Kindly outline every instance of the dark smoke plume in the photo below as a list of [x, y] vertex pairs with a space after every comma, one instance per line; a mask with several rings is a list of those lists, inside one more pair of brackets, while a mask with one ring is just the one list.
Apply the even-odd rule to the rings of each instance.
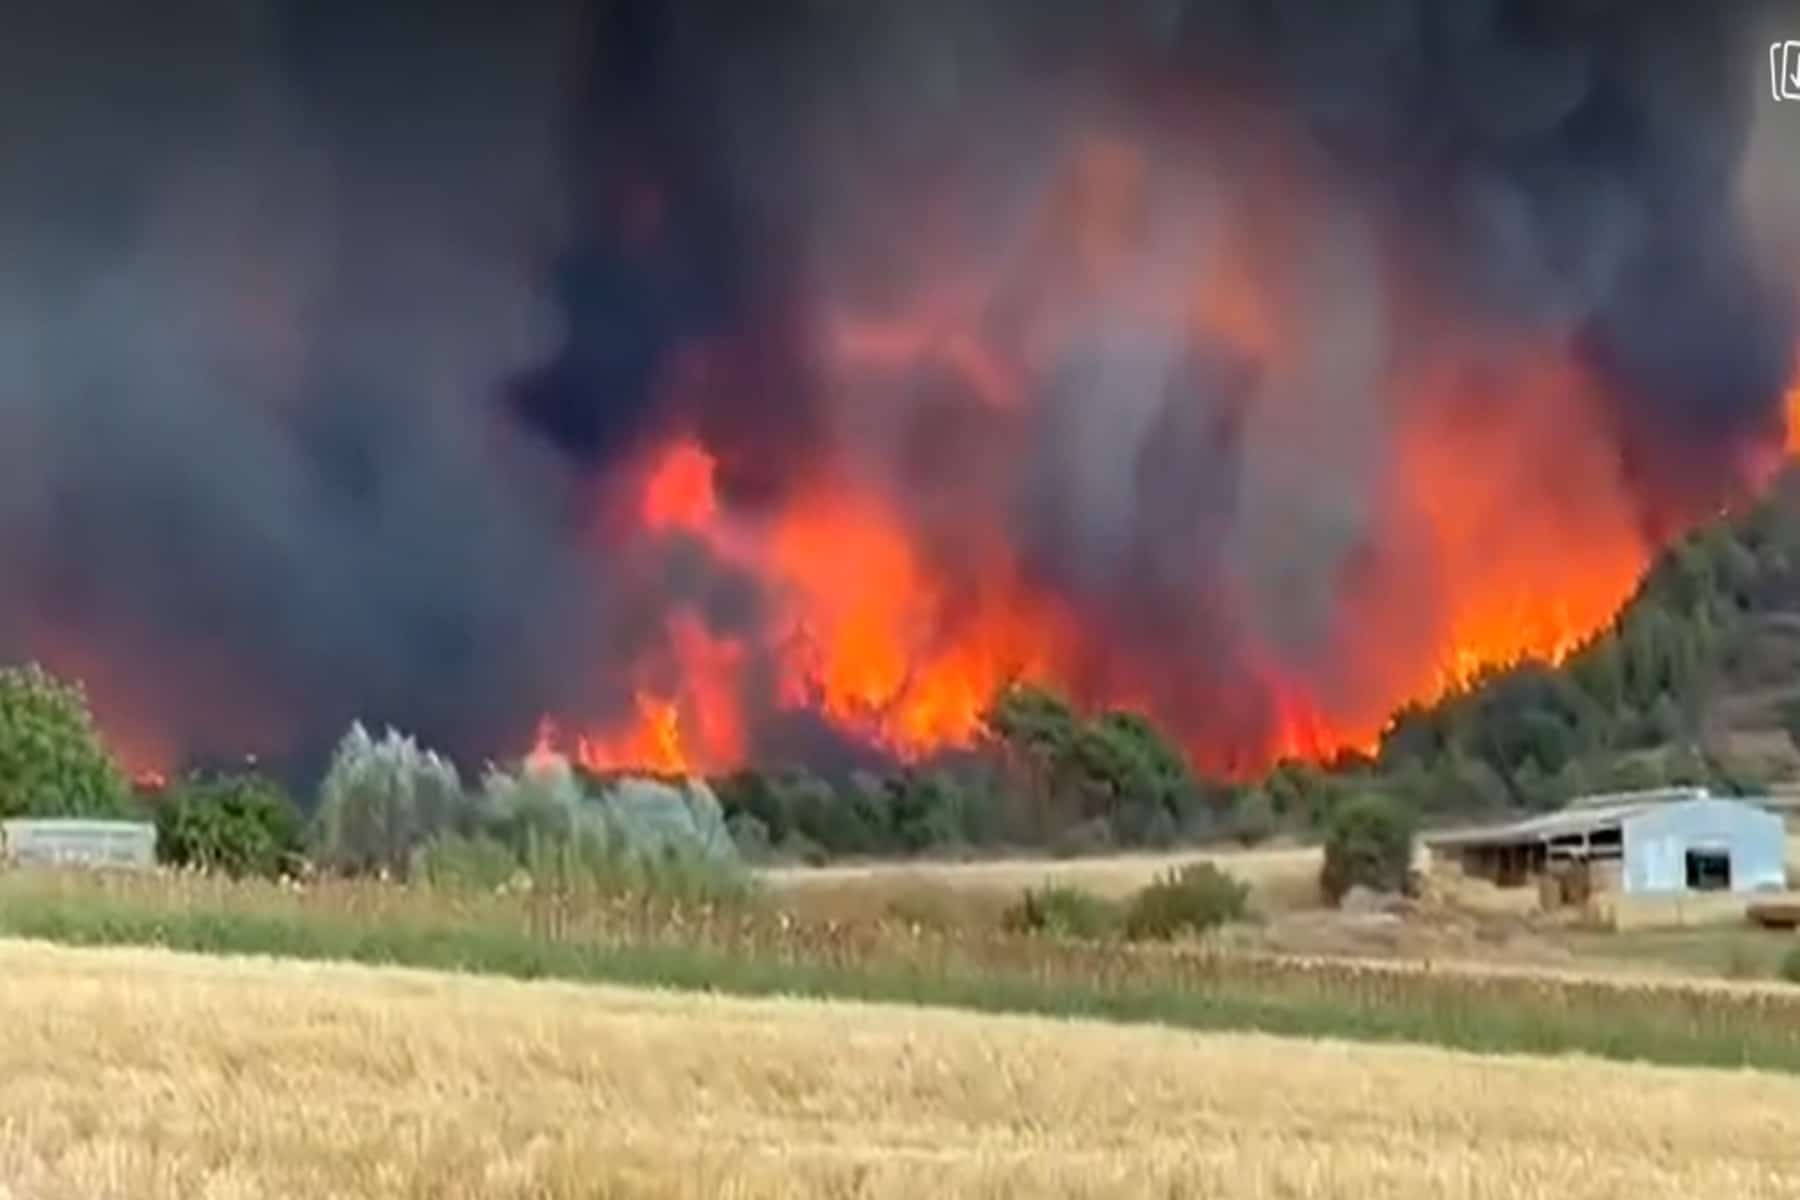
[[[1768, 435], [1794, 348], [1792, 280], [1762, 255], [1780, 208], [1749, 229], [1735, 189], [1764, 101], [1765, 6], [1635, 0], [1283, 0], [1094, 2], [898, 0], [849, 5], [625, 2], [528, 6], [225, 0], [159, 7], [87, 0], [12, 15], [0, 44], [0, 567], [0, 653], [73, 662], [127, 727], [136, 713], [185, 753], [245, 744], [308, 752], [354, 717], [394, 721], [468, 756], [515, 748], [537, 714], [616, 705], [626, 685], [591, 670], [655, 620], [645, 572], [596, 551], [582, 521], [591, 486], [662, 430], [693, 429], [718, 452], [727, 503], [767, 504], [822, 452], [862, 465], [953, 544], [960, 506], [1003, 508], [1035, 580], [1176, 667], [1150, 688], [1166, 707], [1216, 706], [1232, 683], [1242, 610], [1294, 665], [1331, 673], [1332, 605], [1368, 542], [1396, 412], [1384, 380], [1426, 341], [1477, 361], [1529, 340], [1569, 343], [1602, 385], [1647, 526], [1661, 530], [1732, 491], [1745, 442]], [[987, 415], [954, 379], [913, 381], [899, 407], [841, 395], [812, 334], [828, 311], [898, 309], [930, 282], [928, 257], [979, 262], [996, 284], [970, 321], [1003, 341], [1046, 325], [1069, 331], [1023, 415]], [[1130, 306], [1226, 253], [1227, 207], [1271, 223], [1248, 261], [1305, 339], [1282, 347], [1279, 370], [1192, 346], [1134, 318]], [[1063, 287], [1074, 253], [1048, 206], [1073, 128], [1126, 134], [1153, 162], [1104, 285]], [[682, 383], [694, 347], [706, 348], [708, 384]], [[1379, 312], [1368, 299], [1396, 286], [1411, 307]], [[1762, 133], [1765, 152], [1792, 154], [1793, 135]], [[757, 598], [734, 595], [731, 619], [754, 621]], [[970, 448], [1013, 447], [1004, 469]]]

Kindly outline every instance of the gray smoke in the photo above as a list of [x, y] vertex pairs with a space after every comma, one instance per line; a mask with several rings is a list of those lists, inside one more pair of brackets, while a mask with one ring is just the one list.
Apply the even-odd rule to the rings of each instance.
[[[827, 458], [888, 489], [954, 575], [975, 515], [1005, 528], [1032, 574], [1095, 630], [1094, 687], [1126, 681], [1195, 738], [1253, 742], [1269, 714], [1246, 645], [1311, 683], [1329, 706], [1361, 685], [1338, 621], [1346, 579], [1370, 562], [1398, 422], [1397, 373], [1532, 344], [1563, 347], [1598, 379], [1649, 529], [1661, 531], [1732, 494], [1748, 440], [1768, 436], [1794, 348], [1795, 125], [1766, 98], [1766, 40], [1794, 6], [1641, 0], [1189, 0], [741, 5], [633, 0], [525, 8], [214, 1], [163, 10], [92, 0], [12, 15], [0, 47], [0, 553], [0, 652], [103, 661], [116, 707], [156, 709], [187, 747], [234, 746], [273, 723], [301, 742], [329, 740], [352, 716], [393, 721], [468, 754], [506, 749], [541, 711], [589, 712], [615, 702], [671, 591], [698, 594], [734, 628], [759, 619], [755, 589], [717, 564], [645, 562], [587, 532], [596, 483], [658, 431], [688, 426], [718, 451], [727, 502], [751, 509]], [[997, 411], [952, 367], [881, 378], [844, 372], [824, 333], [835, 316], [911, 317], [937, 305], [945, 322], [1017, 363], [1024, 405]], [[1071, 148], [1089, 137], [1137, 146], [1148, 164], [1139, 193], [1066, 224]], [[1195, 333], [1180, 311], [1195, 281], [1225, 267], [1252, 281], [1275, 346]], [[1071, 232], [1112, 222], [1115, 245], [1096, 278]], [[713, 367], [701, 385], [675, 385], [698, 348]]]
[[275, 4], [210, 3], [155, 14], [116, 4], [65, 5], [12, 22], [0, 48], [0, 246], [0, 415], [9, 465], [0, 475], [0, 558], [6, 573], [0, 652], [47, 654], [79, 645], [78, 670], [109, 663], [100, 709], [149, 708], [193, 750], [251, 748], [272, 733], [249, 713], [275, 712], [279, 734], [327, 740], [354, 715], [396, 720], [465, 748], [528, 729], [532, 707], [570, 698], [560, 669], [599, 620], [597, 566], [557, 528], [559, 469], [546, 454], [511, 462], [496, 453], [495, 397], [504, 380], [555, 345], [555, 314], [541, 288], [534, 233], [553, 231], [559, 185], [554, 135], [561, 103], [554, 23], [518, 15], [439, 35], [420, 25], [384, 41], [377, 22], [353, 23], [310, 42]]

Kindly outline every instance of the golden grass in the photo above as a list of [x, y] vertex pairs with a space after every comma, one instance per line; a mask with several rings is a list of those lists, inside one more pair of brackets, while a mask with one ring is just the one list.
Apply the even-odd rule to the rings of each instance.
[[1076, 886], [1108, 898], [1123, 899], [1168, 870], [1207, 859], [1252, 886], [1253, 895], [1267, 908], [1286, 908], [1316, 904], [1320, 851], [1315, 847], [1282, 847], [1250, 850], [1192, 850], [1065, 859], [1041, 858], [996, 859], [961, 863], [881, 863], [805, 868], [775, 868], [763, 873], [763, 878], [782, 893], [821, 889], [837, 892], [945, 889], [974, 894], [1000, 894], [1010, 901], [1026, 888], [1052, 883]]
[[1414, 1198], [1785, 1196], [1800, 1194], [1800, 1079], [1551, 1060], [1487, 1058], [1423, 1049], [1211, 1035], [871, 1006], [719, 999], [345, 967], [207, 959], [147, 951], [79, 951], [0, 941], [0, 1196], [25, 1200], [293, 1197], [657, 1197], [1186, 1196]]

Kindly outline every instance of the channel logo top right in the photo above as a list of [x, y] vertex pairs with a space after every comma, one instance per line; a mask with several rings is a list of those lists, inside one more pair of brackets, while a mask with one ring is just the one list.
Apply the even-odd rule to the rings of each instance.
[[1800, 39], [1773, 42], [1769, 49], [1771, 89], [1772, 98], [1777, 102], [1786, 101], [1800, 102]]

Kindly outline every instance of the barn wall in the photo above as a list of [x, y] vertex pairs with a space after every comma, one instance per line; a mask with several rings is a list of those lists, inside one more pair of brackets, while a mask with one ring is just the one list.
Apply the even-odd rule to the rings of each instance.
[[1722, 799], [1709, 799], [1666, 805], [1627, 818], [1622, 825], [1624, 848], [1623, 890], [1629, 893], [1662, 893], [1685, 890], [1687, 850], [1723, 847], [1731, 854], [1733, 892], [1785, 888], [1784, 829], [1781, 818], [1748, 804]]

